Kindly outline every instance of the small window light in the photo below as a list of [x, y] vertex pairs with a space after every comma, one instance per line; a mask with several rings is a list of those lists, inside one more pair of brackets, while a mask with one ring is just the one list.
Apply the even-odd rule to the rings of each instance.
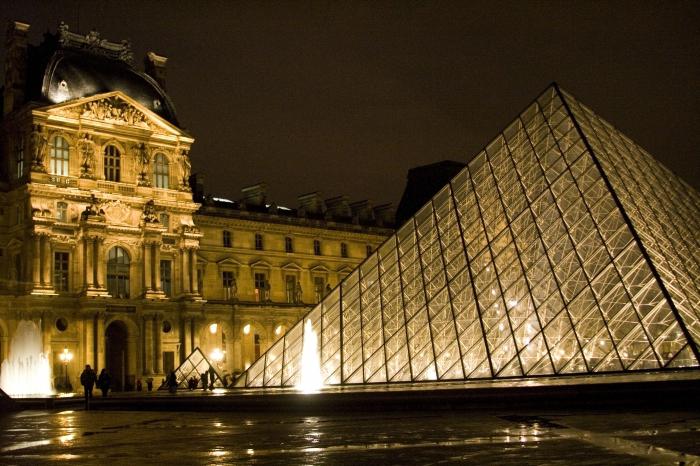
[[209, 330], [211, 334], [216, 334], [218, 329], [218, 325], [217, 323], [213, 323], [209, 325]]
[[277, 326], [275, 329], [275, 333], [276, 335], [280, 335], [282, 330], [282, 327], [281, 326]]
[[243, 328], [243, 332], [246, 336], [247, 335], [250, 333], [250, 324], [246, 324]]

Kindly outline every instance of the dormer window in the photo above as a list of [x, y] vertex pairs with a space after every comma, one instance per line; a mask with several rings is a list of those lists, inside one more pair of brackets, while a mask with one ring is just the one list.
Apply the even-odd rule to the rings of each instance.
[[105, 180], [109, 181], [120, 182], [120, 152], [118, 148], [112, 145], [108, 145], [104, 150], [104, 172]]

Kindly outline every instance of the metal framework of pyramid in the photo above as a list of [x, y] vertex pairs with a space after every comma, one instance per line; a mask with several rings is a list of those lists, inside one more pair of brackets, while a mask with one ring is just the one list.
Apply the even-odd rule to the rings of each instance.
[[[213, 367], [216, 377], [213, 385], [218, 388], [223, 387], [222, 377], [216, 369], [216, 366], [210, 363], [198, 346], [190, 354], [175, 370], [176, 379], [178, 383], [178, 388], [188, 388], [188, 380], [192, 377], [199, 379], [202, 373], [207, 372]], [[165, 380], [158, 389], [163, 390], [167, 389], [167, 383]]]
[[334, 385], [455, 380], [652, 370], [698, 366], [700, 331], [700, 195], [624, 135], [554, 84], [547, 89], [429, 202], [245, 372], [236, 385], [250, 387], [295, 387], [300, 377], [305, 320], [310, 320], [317, 337], [324, 385]]

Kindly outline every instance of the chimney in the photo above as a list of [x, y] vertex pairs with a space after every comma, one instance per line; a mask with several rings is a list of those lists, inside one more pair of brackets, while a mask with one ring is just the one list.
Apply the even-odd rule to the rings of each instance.
[[149, 51], [144, 59], [145, 67], [145, 72], [155, 80], [164, 91], [166, 90], [166, 67], [167, 57], [157, 55], [156, 53]]
[[353, 217], [353, 223], [364, 224], [373, 224], [375, 219], [371, 201], [367, 200], [364, 200], [355, 202], [350, 205], [352, 211]]
[[393, 208], [391, 203], [389, 203], [376, 206], [373, 210], [376, 221], [376, 225], [380, 227], [393, 227], [395, 218], [395, 209]]
[[326, 215], [326, 219], [351, 220], [352, 216], [352, 212], [350, 208], [349, 199], [347, 196], [338, 196], [326, 200], [325, 204], [327, 208]]
[[28, 52], [27, 54], [29, 24], [16, 21], [9, 21], [6, 37], [6, 57], [5, 68], [4, 103], [3, 114], [5, 115], [17, 109], [24, 103], [27, 74], [28, 58]]
[[299, 204], [298, 213], [300, 217], [317, 217], [323, 215], [324, 205], [319, 192], [313, 192], [311, 193], [305, 194], [298, 196], [298, 200]]
[[246, 207], [265, 207], [266, 200], [267, 196], [267, 188], [266, 183], [262, 182], [257, 184], [242, 188], [243, 199], [242, 202]]

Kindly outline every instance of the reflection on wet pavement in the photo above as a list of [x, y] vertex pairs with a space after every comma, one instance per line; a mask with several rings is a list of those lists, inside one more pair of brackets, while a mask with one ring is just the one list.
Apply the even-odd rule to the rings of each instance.
[[385, 413], [374, 415], [344, 415], [309, 417], [239, 414], [235, 413], [87, 412], [79, 411], [36, 411], [0, 416], [0, 464], [51, 464], [72, 461], [82, 464], [242, 464], [442, 464], [446, 463], [551, 464], [691, 464], [700, 461], [700, 412], [611, 412], [487, 413], [483, 412]]

